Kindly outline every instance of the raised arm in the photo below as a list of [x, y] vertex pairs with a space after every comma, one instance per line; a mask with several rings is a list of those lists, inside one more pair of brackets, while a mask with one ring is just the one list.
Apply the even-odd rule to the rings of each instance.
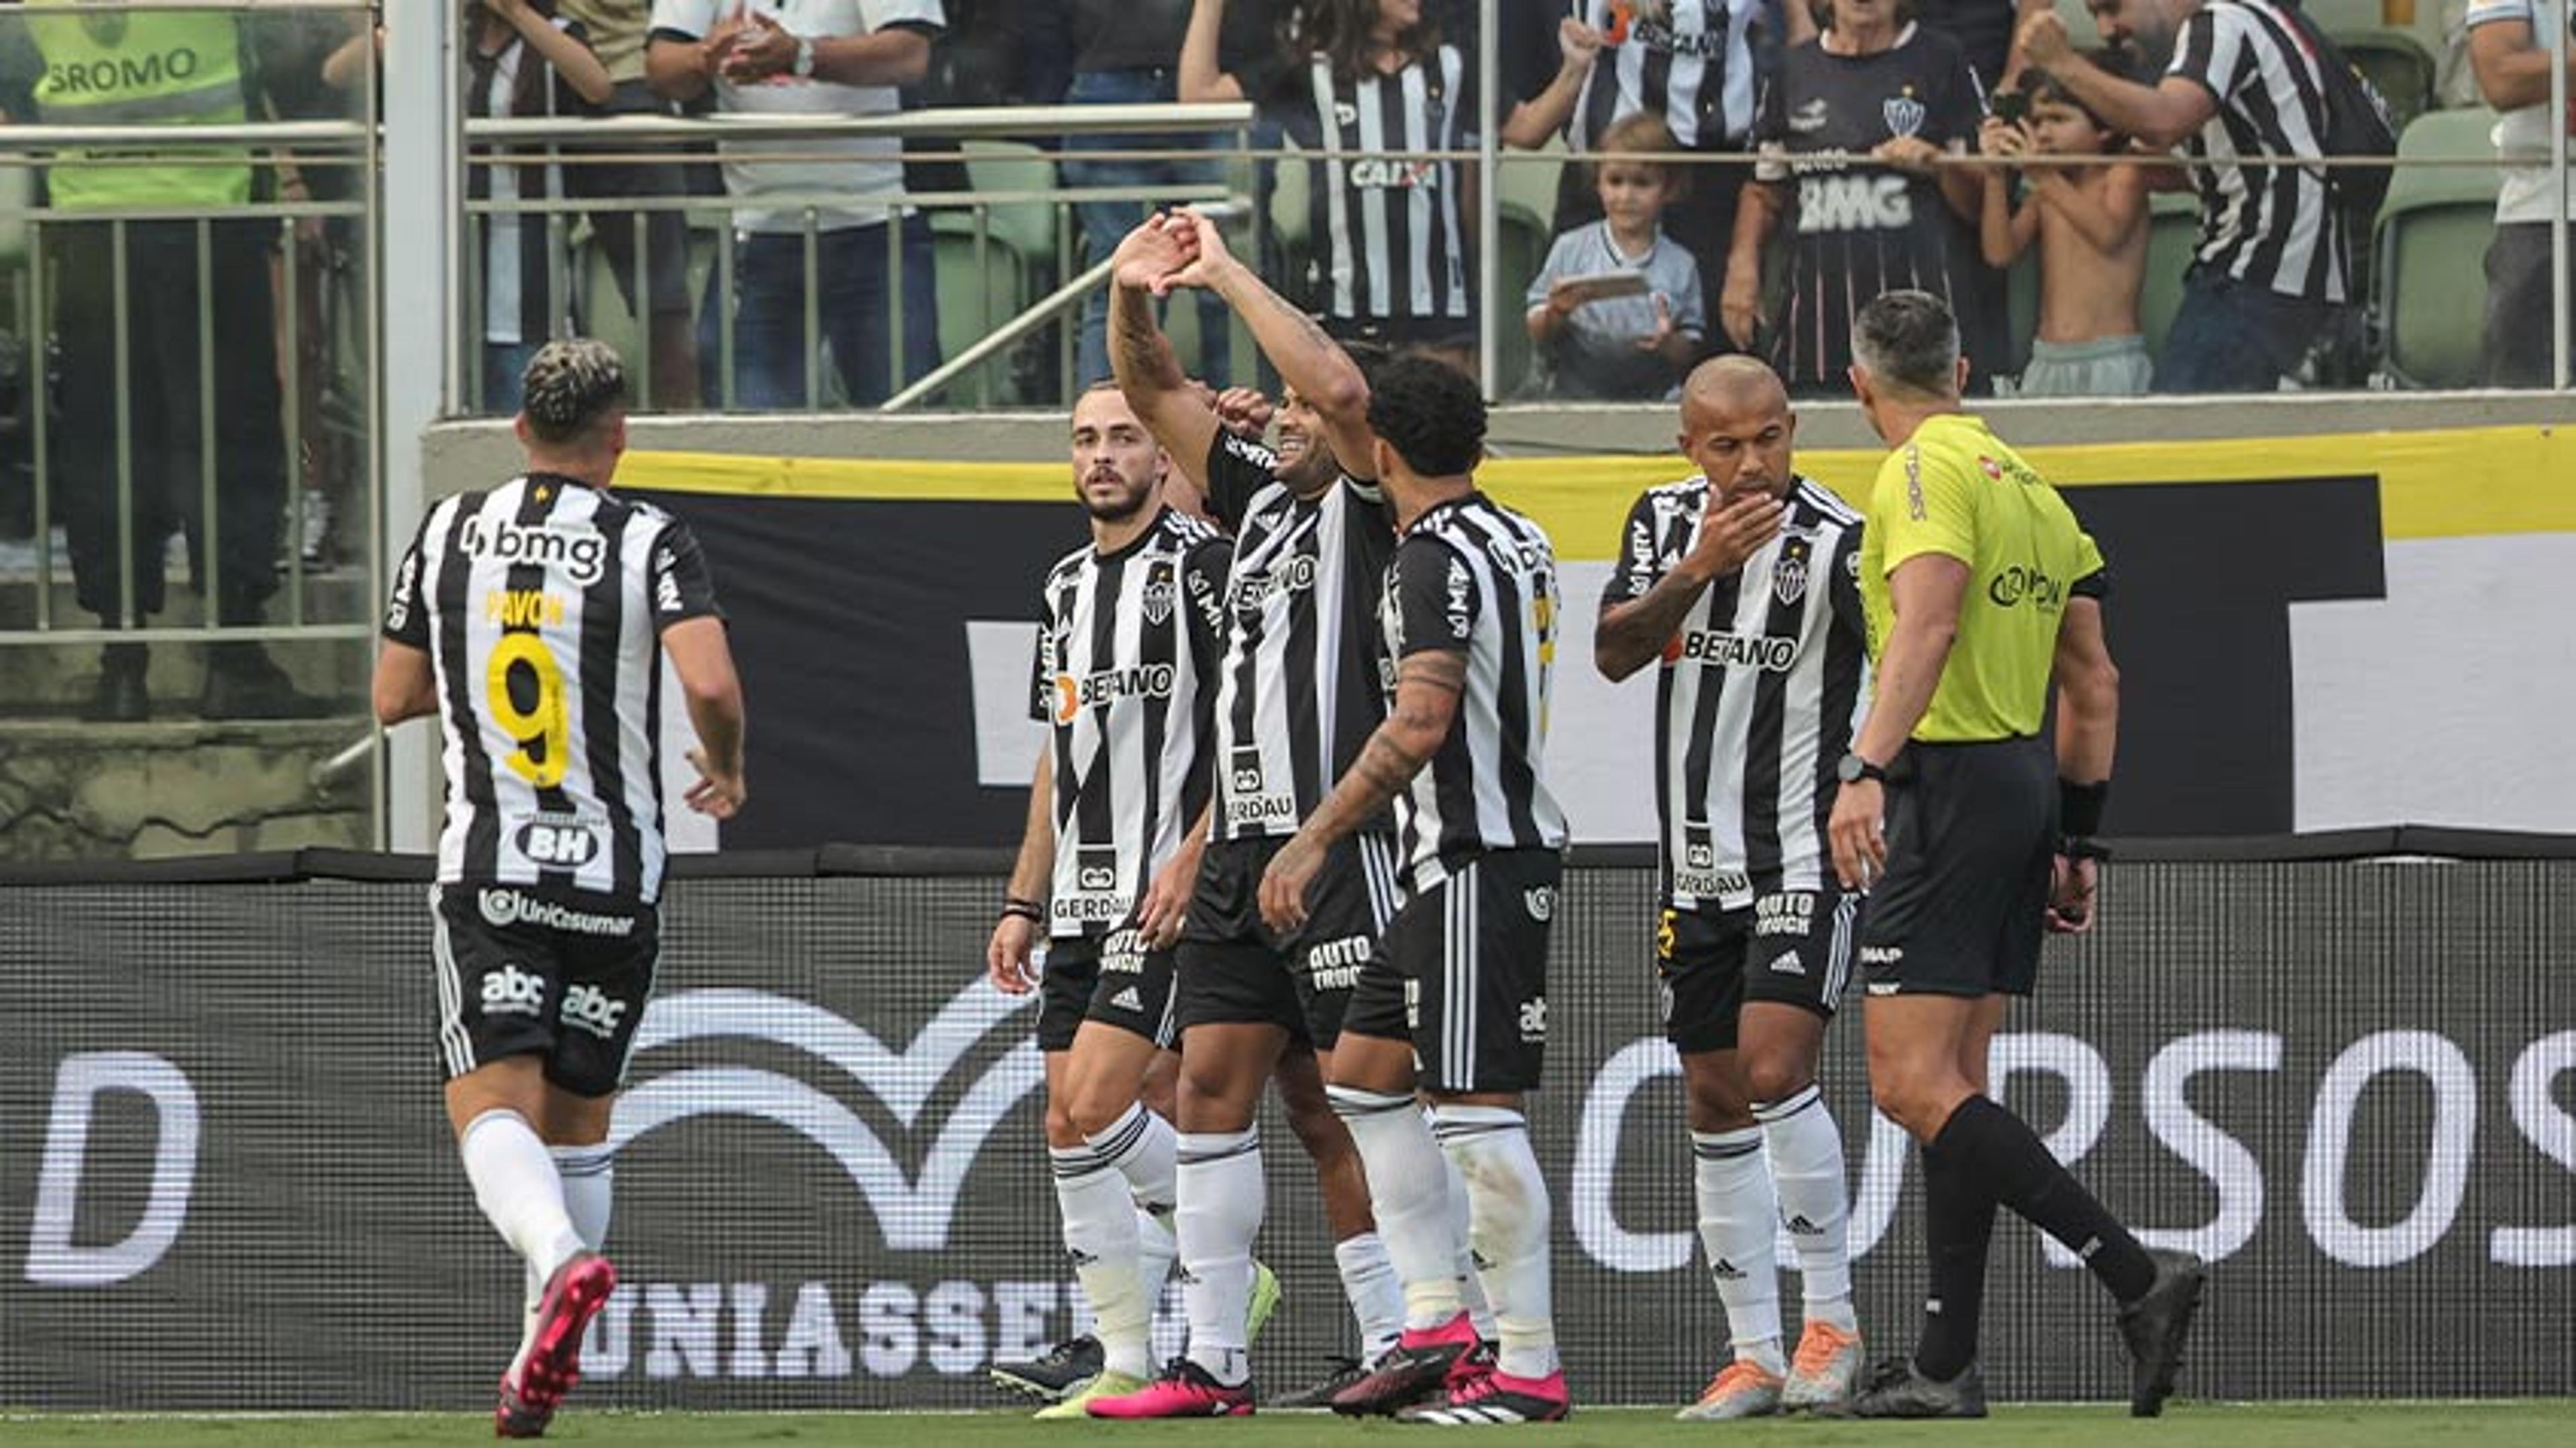
[[2043, 67], [2111, 130], [2131, 136], [2161, 151], [2180, 144], [2218, 112], [2219, 98], [2204, 82], [2179, 75], [2165, 75], [2152, 87], [2104, 72], [2074, 50], [2063, 23], [2052, 11], [2028, 15], [2017, 32], [2016, 43], [2032, 65]]
[[1177, 100], [1187, 104], [1245, 100], [1243, 89], [1234, 76], [1222, 70], [1219, 55], [1219, 40], [1224, 24], [1225, 0], [1195, 0], [1179, 57], [1177, 81]]
[[1285, 384], [1321, 414], [1337, 459], [1351, 477], [1366, 478], [1373, 437], [1365, 419], [1369, 393], [1364, 375], [1349, 354], [1310, 317], [1283, 298], [1229, 252], [1214, 222], [1187, 209], [1177, 212], [1196, 229], [1197, 258], [1170, 281], [1172, 285], [1201, 286], [1223, 297], [1248, 329]]
[[1547, 87], [1535, 96], [1512, 107], [1500, 130], [1504, 145], [1521, 149], [1539, 149], [1564, 128], [1571, 118], [1585, 80], [1596, 63], [1604, 39], [1599, 32], [1571, 15], [1560, 20], [1557, 37], [1561, 56], [1561, 65]]
[[1153, 434], [1185, 478], [1202, 495], [1208, 489], [1207, 460], [1221, 421], [1186, 375], [1154, 312], [1153, 288], [1165, 278], [1178, 274], [1196, 257], [1194, 233], [1170, 225], [1167, 217], [1158, 214], [1128, 233], [1114, 252], [1107, 340], [1114, 376], [1131, 409]]
[[[2025, 205], [2017, 211], [2011, 205], [2011, 171], [2001, 166], [1982, 168], [1983, 197], [1978, 219], [1981, 255], [1988, 266], [2008, 267], [2029, 247], [2037, 234], [2038, 214], [2035, 206]], [[2028, 150], [2027, 139], [2018, 125], [1989, 117], [1981, 129], [1981, 149], [1986, 155], [2019, 156]]]

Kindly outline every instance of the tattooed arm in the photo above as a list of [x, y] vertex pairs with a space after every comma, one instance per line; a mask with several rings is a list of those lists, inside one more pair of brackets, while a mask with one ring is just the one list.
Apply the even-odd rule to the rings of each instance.
[[1464, 652], [1435, 649], [1410, 654], [1400, 662], [1394, 707], [1327, 798], [1270, 863], [1261, 884], [1260, 903], [1263, 916], [1275, 929], [1291, 929], [1306, 918], [1305, 894], [1332, 844], [1386, 807], [1425, 768], [1451, 732], [1463, 690], [1468, 657]]

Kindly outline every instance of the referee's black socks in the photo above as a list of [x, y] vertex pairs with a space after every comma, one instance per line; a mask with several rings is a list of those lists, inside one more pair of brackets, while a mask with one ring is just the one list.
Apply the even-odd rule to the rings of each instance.
[[1947, 1383], [1977, 1358], [1982, 1299], [1996, 1200], [1992, 1187], [1958, 1151], [1944, 1150], [1951, 1137], [1946, 1133], [1921, 1151], [1926, 1191], [1926, 1245], [1929, 1269], [1925, 1316], [1913, 1359], [1916, 1369], [1926, 1377]]
[[2040, 1137], [2018, 1118], [1983, 1095], [1969, 1097], [1954, 1111], [1925, 1153], [1928, 1179], [1936, 1152], [1946, 1168], [1984, 1181], [1994, 1198], [2076, 1253], [2122, 1304], [2134, 1301], [2154, 1286], [2155, 1263], [2135, 1238], [2050, 1154]]

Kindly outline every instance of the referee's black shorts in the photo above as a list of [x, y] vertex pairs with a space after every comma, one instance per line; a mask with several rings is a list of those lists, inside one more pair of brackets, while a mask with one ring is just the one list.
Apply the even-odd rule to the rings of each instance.
[[1870, 891], [1860, 930], [1859, 962], [1868, 994], [2028, 995], [2035, 984], [2051, 877], [2057, 802], [2056, 759], [2046, 739], [2034, 738], [1963, 744], [1909, 742], [1887, 769], [1886, 872]]

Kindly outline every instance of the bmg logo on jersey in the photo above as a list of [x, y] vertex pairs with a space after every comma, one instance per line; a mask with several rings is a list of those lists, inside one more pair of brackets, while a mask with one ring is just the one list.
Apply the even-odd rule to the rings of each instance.
[[542, 1013], [546, 994], [546, 983], [542, 975], [524, 971], [514, 964], [505, 964], [498, 969], [485, 974], [480, 987], [479, 997], [484, 1015], [518, 1015], [535, 1016]]
[[586, 587], [603, 577], [607, 539], [588, 524], [553, 522], [532, 526], [513, 523], [488, 523], [478, 516], [469, 518], [462, 529], [461, 550], [471, 559], [560, 570], [577, 585]]
[[565, 1024], [578, 1027], [602, 1040], [613, 1037], [629, 1007], [629, 1002], [614, 999], [594, 985], [577, 983], [567, 987], [559, 1013]]

